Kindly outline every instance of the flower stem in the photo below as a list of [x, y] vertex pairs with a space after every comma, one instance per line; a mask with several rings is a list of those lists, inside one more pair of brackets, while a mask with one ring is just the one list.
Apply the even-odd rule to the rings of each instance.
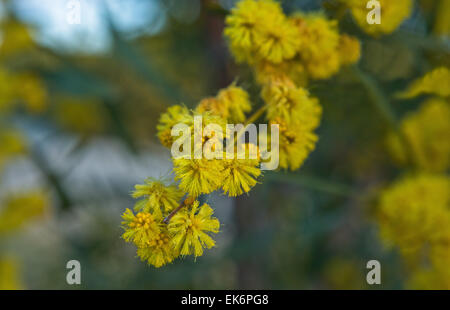
[[403, 145], [409, 163], [414, 166], [416, 162], [416, 157], [413, 149], [408, 139], [398, 125], [398, 121], [396, 116], [390, 104], [388, 99], [379, 86], [374, 78], [368, 74], [363, 72], [359, 67], [353, 66], [351, 69], [354, 75], [360, 82], [365, 88], [371, 100], [370, 101], [375, 109], [379, 114], [385, 121], [389, 126], [394, 133], [398, 136], [400, 140]]

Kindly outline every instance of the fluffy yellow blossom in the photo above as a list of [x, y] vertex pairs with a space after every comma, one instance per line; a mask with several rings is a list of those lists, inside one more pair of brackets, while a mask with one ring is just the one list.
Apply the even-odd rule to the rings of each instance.
[[251, 111], [251, 105], [248, 93], [240, 87], [233, 85], [231, 85], [224, 89], [220, 90], [217, 96], [203, 99], [199, 104], [195, 110], [200, 113], [210, 112], [214, 115], [220, 116], [221, 118], [226, 120], [230, 123], [241, 123], [246, 120], [245, 113]]
[[[400, 128], [409, 143], [415, 164], [423, 170], [433, 172], [444, 172], [450, 167], [450, 105], [445, 100], [439, 99], [429, 99], [423, 104], [419, 110], [408, 115], [401, 122]], [[407, 161], [405, 150], [397, 135], [391, 134], [387, 138], [389, 149], [394, 159], [400, 164], [405, 164]]]
[[337, 21], [333, 20], [328, 20], [323, 13], [308, 13], [310, 14], [296, 13], [292, 18], [293, 23], [295, 24], [298, 30], [300, 39], [303, 43], [299, 50], [299, 54], [302, 62], [309, 74], [314, 79], [325, 79], [330, 77], [339, 71], [340, 65], [340, 59], [338, 50], [340, 37], [337, 27]]
[[223, 172], [224, 176], [222, 190], [231, 197], [235, 197], [243, 194], [249, 192], [251, 188], [257, 184], [257, 178], [261, 175], [261, 171], [258, 167], [260, 162], [257, 155], [250, 157], [250, 154], [253, 150], [257, 152], [257, 146], [253, 145], [246, 145], [246, 150], [244, 150], [243, 159], [238, 158], [239, 151], [235, 153], [234, 159], [224, 159], [224, 168]]
[[445, 98], [450, 96], [450, 70], [445, 67], [439, 67], [428, 73], [421, 78], [413, 82], [406, 91], [400, 94], [400, 97], [405, 98], [412, 98], [422, 94], [428, 94], [440, 96]]
[[17, 290], [22, 289], [22, 286], [19, 274], [19, 267], [16, 260], [8, 258], [0, 258], [0, 290]]
[[279, 166], [284, 169], [297, 170], [303, 163], [309, 154], [309, 153], [313, 151], [318, 138], [316, 134], [310, 129], [301, 125], [299, 122], [295, 122], [288, 124], [283, 120], [279, 118], [275, 118], [270, 124], [279, 124]]
[[172, 137], [171, 132], [173, 126], [183, 121], [188, 114], [189, 114], [189, 110], [184, 106], [178, 105], [174, 105], [176, 106], [169, 107], [166, 112], [161, 115], [157, 127], [157, 131], [158, 131], [157, 135], [162, 145], [169, 148], [171, 147], [175, 137]]
[[450, 180], [447, 176], [441, 175], [432, 175], [422, 174], [422, 175], [406, 177], [397, 181], [381, 192], [379, 200], [378, 212], [379, 226], [381, 236], [387, 245], [399, 247], [404, 256], [409, 260], [413, 260], [417, 259], [418, 254], [425, 250], [429, 247], [441, 243], [449, 237], [450, 209]]
[[204, 158], [198, 159], [181, 159], [173, 159], [175, 176], [175, 180], [180, 180], [179, 188], [193, 197], [197, 197], [201, 194], [208, 194], [219, 188], [223, 179], [223, 160], [217, 159], [208, 159]]
[[26, 151], [26, 146], [25, 139], [20, 132], [13, 130], [0, 128], [0, 170], [4, 164], [7, 160], [12, 158], [15, 156], [22, 154]]
[[246, 118], [244, 114], [251, 110], [251, 105], [249, 95], [245, 90], [239, 87], [232, 85], [218, 92], [217, 98], [221, 104], [225, 105], [228, 111], [228, 115], [226, 119], [231, 123], [239, 123], [244, 122]]
[[187, 206], [179, 212], [173, 216], [169, 223], [168, 228], [169, 232], [172, 236], [172, 243], [176, 253], [183, 256], [192, 254], [196, 257], [203, 255], [203, 248], [209, 249], [215, 245], [215, 242], [208, 233], [218, 233], [220, 227], [220, 223], [216, 218], [212, 217], [213, 213], [213, 209], [206, 203], [199, 207], [200, 203], [195, 200], [191, 206]]
[[175, 253], [172, 246], [168, 232], [167, 226], [163, 226], [163, 230], [158, 234], [154, 235], [154, 237], [147, 243], [145, 247], [141, 247], [137, 249], [137, 255], [142, 259], [140, 260], [146, 261], [157, 268], [172, 262], [176, 257]]
[[276, 64], [288, 59], [293, 58], [296, 54], [301, 42], [298, 35], [298, 31], [294, 23], [287, 19], [282, 15], [272, 20], [266, 20], [256, 32], [254, 40], [257, 50], [258, 59], [266, 60]]
[[238, 62], [245, 62], [252, 63], [258, 59], [264, 59], [275, 63], [279, 63], [284, 60], [294, 57], [298, 48], [300, 42], [295, 28], [291, 22], [287, 19], [283, 12], [279, 3], [272, 0], [244, 0], [238, 2], [236, 7], [232, 9], [231, 13], [226, 19], [226, 26], [224, 33], [229, 40], [230, 49]]
[[147, 246], [151, 243], [154, 238], [160, 234], [161, 230], [160, 226], [162, 221], [162, 217], [156, 217], [148, 212], [140, 212], [135, 215], [133, 213], [130, 209], [126, 209], [122, 216], [123, 219], [122, 226], [125, 231], [121, 237], [127, 242], [133, 242], [138, 248]]
[[359, 40], [357, 38], [344, 34], [340, 36], [338, 49], [339, 53], [340, 61], [342, 65], [349, 65], [358, 62], [361, 56], [361, 48]]
[[274, 82], [265, 86], [262, 91], [262, 96], [267, 105], [267, 119], [272, 120], [278, 118], [282, 119], [287, 123], [298, 122], [308, 129], [314, 129], [319, 125], [321, 113], [321, 108], [316, 98], [311, 98], [307, 90], [296, 86], [291, 82], [287, 81], [285, 82]]
[[28, 111], [35, 113], [43, 112], [47, 105], [47, 99], [48, 95], [44, 84], [42, 80], [34, 74], [29, 73], [25, 73], [17, 76], [15, 82], [17, 84], [16, 89], [17, 95], [23, 99]]
[[39, 191], [35, 191], [33, 192], [28, 192], [12, 195], [8, 197], [1, 202], [0, 215], [0, 235], [3, 234], [12, 232], [21, 228], [25, 223], [43, 216], [43, 215], [49, 208], [50, 200], [46, 193]]
[[136, 203], [135, 211], [149, 212], [163, 214], [160, 212], [169, 212], [179, 205], [179, 201], [185, 194], [175, 185], [171, 184], [167, 184], [167, 182], [158, 180], [153, 178], [149, 178], [145, 180], [144, 184], [139, 184], [135, 185], [135, 189], [132, 194], [132, 198], [139, 198], [143, 197], [146, 198]]
[[342, 0], [349, 8], [354, 19], [361, 29], [367, 33], [376, 36], [385, 34], [389, 34], [396, 30], [400, 26], [402, 22], [410, 16], [413, 6], [413, 0], [398, 0], [394, 1], [390, 0], [378, 0], [381, 8], [381, 24], [369, 24], [367, 21], [367, 16], [369, 12], [367, 8], [368, 0]]

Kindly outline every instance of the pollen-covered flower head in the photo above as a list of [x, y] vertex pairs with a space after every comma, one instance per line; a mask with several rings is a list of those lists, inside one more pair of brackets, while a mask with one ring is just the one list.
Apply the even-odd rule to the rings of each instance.
[[388, 143], [389, 149], [393, 157], [399, 164], [403, 164], [407, 163], [407, 152], [411, 151], [414, 162], [420, 169], [430, 172], [444, 172], [450, 167], [450, 106], [448, 102], [442, 99], [433, 98], [426, 101], [419, 110], [409, 114], [401, 122], [400, 128], [410, 146], [410, 150], [405, 150], [398, 136], [392, 133], [388, 137]]
[[285, 169], [296, 170], [301, 167], [308, 155], [315, 149], [315, 145], [318, 139], [317, 135], [311, 129], [301, 125], [299, 122], [294, 122], [289, 124], [281, 118], [274, 118], [270, 123], [279, 125], [279, 166]]
[[144, 184], [139, 184], [135, 185], [135, 189], [132, 193], [132, 198], [144, 198], [137, 203], [135, 207], [135, 211], [150, 212], [154, 213], [169, 212], [178, 206], [180, 200], [184, 194], [175, 184], [170, 184], [164, 180], [158, 180], [154, 178], [149, 178], [145, 180]]
[[369, 11], [367, 8], [368, 0], [342, 0], [350, 9], [353, 18], [362, 30], [371, 35], [377, 36], [385, 34], [389, 34], [396, 30], [400, 26], [402, 22], [410, 16], [413, 6], [413, 0], [379, 0], [381, 13], [381, 23], [368, 24], [367, 20]]
[[132, 242], [139, 248], [148, 246], [150, 242], [154, 239], [154, 237], [160, 234], [161, 230], [160, 226], [162, 221], [162, 217], [156, 217], [152, 214], [148, 212], [140, 212], [135, 215], [130, 209], [126, 209], [122, 216], [123, 219], [122, 226], [125, 231], [121, 237], [127, 242]]
[[173, 126], [183, 121], [188, 114], [189, 116], [189, 110], [184, 106], [179, 105], [175, 105], [168, 108], [166, 112], [161, 115], [157, 127], [157, 131], [158, 131], [157, 135], [162, 145], [169, 148], [171, 147], [175, 137], [172, 137], [171, 133]]
[[419, 95], [423, 94], [427, 94], [436, 95], [445, 98], [450, 96], [450, 70], [445, 67], [439, 67], [426, 74], [426, 75], [412, 83], [407, 90], [399, 95], [402, 98], [413, 98]]
[[338, 49], [340, 36], [337, 27], [337, 21], [328, 19], [323, 13], [297, 13], [290, 17], [298, 30], [300, 38], [303, 43], [299, 51], [301, 61], [311, 77], [315, 79], [325, 79], [330, 77], [339, 71], [340, 65], [340, 61]]
[[223, 172], [224, 176], [222, 188], [225, 194], [227, 194], [231, 197], [235, 197], [249, 192], [253, 186], [257, 185], [257, 178], [261, 175], [261, 171], [259, 167], [260, 161], [258, 147], [253, 144], [246, 144], [244, 150], [236, 150], [233, 159], [224, 159], [224, 168]]
[[152, 239], [149, 240], [145, 246], [137, 249], [137, 254], [141, 259], [142, 261], [146, 261], [157, 268], [172, 262], [177, 256], [174, 251], [168, 231], [167, 226], [163, 225], [159, 234], [154, 234]]
[[440, 243], [444, 240], [448, 240], [449, 229], [448, 228], [450, 216], [450, 179], [444, 175], [434, 175], [423, 174], [419, 175], [406, 177], [395, 182], [381, 192], [379, 200], [378, 211], [378, 218], [381, 237], [385, 241], [387, 245], [399, 247], [406, 258], [414, 258], [418, 252], [436, 243]]
[[308, 80], [307, 73], [301, 60], [297, 57], [282, 62], [278, 64], [274, 64], [268, 61], [260, 61], [253, 67], [255, 74], [256, 81], [260, 84], [263, 85], [274, 83], [287, 83], [294, 82], [298, 86], [306, 87]]
[[248, 93], [242, 88], [233, 84], [221, 90], [220, 90], [216, 97], [204, 98], [199, 104], [195, 110], [200, 113], [207, 112], [211, 112], [211, 114], [219, 116], [230, 123], [242, 123], [245, 119], [245, 113], [251, 111], [251, 105]]
[[265, 85], [262, 91], [262, 96], [267, 105], [267, 119], [272, 120], [279, 118], [287, 123], [298, 122], [309, 128], [315, 129], [319, 122], [321, 114], [321, 108], [316, 98], [310, 98], [308, 91], [303, 88], [295, 86], [293, 82], [288, 80], [281, 82], [275, 82]]
[[220, 224], [217, 218], [213, 217], [213, 209], [206, 203], [201, 206], [200, 205], [199, 201], [194, 201], [192, 204], [187, 206], [172, 217], [168, 225], [168, 230], [172, 237], [171, 240], [176, 254], [179, 254], [183, 256], [192, 254], [196, 257], [203, 255], [204, 248], [209, 249], [215, 245], [215, 241], [211, 238], [210, 233], [219, 233]]
[[238, 62], [245, 61], [249, 63], [253, 63], [257, 60], [267, 60], [275, 63], [279, 63], [284, 60], [294, 57], [300, 43], [298, 39], [297, 32], [294, 26], [285, 16], [279, 3], [272, 0], [244, 0], [237, 3], [236, 7], [232, 9], [231, 13], [226, 19], [226, 26], [224, 33], [229, 40], [230, 49]]
[[174, 166], [175, 180], [180, 180], [179, 188], [193, 197], [197, 197], [201, 194], [207, 194], [217, 190], [220, 186], [223, 179], [223, 160], [217, 159], [208, 159], [204, 158], [198, 159], [187, 159], [182, 158], [173, 160]]

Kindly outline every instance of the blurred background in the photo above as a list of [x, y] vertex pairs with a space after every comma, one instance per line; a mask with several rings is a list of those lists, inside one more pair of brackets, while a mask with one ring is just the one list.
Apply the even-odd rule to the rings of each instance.
[[[0, 7], [0, 288], [47, 289], [404, 289], [408, 272], [395, 249], [386, 249], [379, 240], [377, 226], [371, 215], [376, 191], [399, 175], [400, 171], [393, 163], [384, 143], [388, 125], [370, 102], [371, 88], [358, 80], [350, 69], [343, 69], [331, 79], [310, 84], [310, 92], [319, 97], [324, 110], [317, 147], [298, 172], [267, 172], [261, 182], [249, 194], [233, 199], [215, 193], [208, 199], [222, 224], [216, 247], [195, 261], [190, 257], [157, 270], [136, 258], [135, 248], [121, 239], [121, 213], [135, 204], [129, 192], [146, 178], [166, 175], [171, 169], [169, 151], [161, 146], [155, 135], [158, 117], [169, 106], [180, 103], [193, 108], [202, 98], [214, 95], [235, 80], [258, 99], [259, 93], [246, 66], [237, 65], [229, 53], [223, 34], [224, 18], [236, 1], [230, 0], [2, 0]], [[438, 9], [441, 0], [416, 0], [413, 13], [394, 34], [375, 39], [361, 32], [348, 14], [339, 11], [334, 0], [282, 0], [285, 13], [323, 9], [330, 17], [338, 18], [341, 31], [358, 37], [362, 45], [362, 58], [359, 65], [388, 98], [407, 87], [411, 81], [436, 67], [450, 65], [448, 33], [436, 33], [436, 22], [444, 12]], [[382, 286], [369, 286], [366, 282], [366, 262], [373, 259], [382, 262]], [[70, 287], [66, 282], [66, 263], [73, 258], [81, 262], [83, 284]], [[389, 103], [398, 118], [419, 106], [420, 100], [405, 104], [394, 99]], [[80, 15], [76, 18], [77, 2]]]

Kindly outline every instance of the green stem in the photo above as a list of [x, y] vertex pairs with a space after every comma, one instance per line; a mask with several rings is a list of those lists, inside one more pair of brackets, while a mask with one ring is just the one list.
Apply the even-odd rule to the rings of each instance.
[[348, 197], [354, 195], [355, 193], [351, 186], [346, 185], [334, 182], [330, 182], [316, 177], [303, 175], [291, 174], [285, 174], [279, 172], [275, 173], [270, 173], [266, 174], [264, 178], [268, 181], [289, 183], [298, 185], [322, 192], [335, 195]]
[[365, 88], [371, 100], [370, 101], [375, 109], [378, 113], [385, 121], [391, 129], [399, 138], [406, 152], [405, 151], [409, 164], [414, 165], [416, 161], [416, 158], [412, 147], [409, 141], [400, 128], [398, 124], [398, 121], [394, 111], [393, 110], [388, 99], [374, 78], [361, 70], [357, 66], [353, 66], [351, 69], [354, 75], [360, 82]]

